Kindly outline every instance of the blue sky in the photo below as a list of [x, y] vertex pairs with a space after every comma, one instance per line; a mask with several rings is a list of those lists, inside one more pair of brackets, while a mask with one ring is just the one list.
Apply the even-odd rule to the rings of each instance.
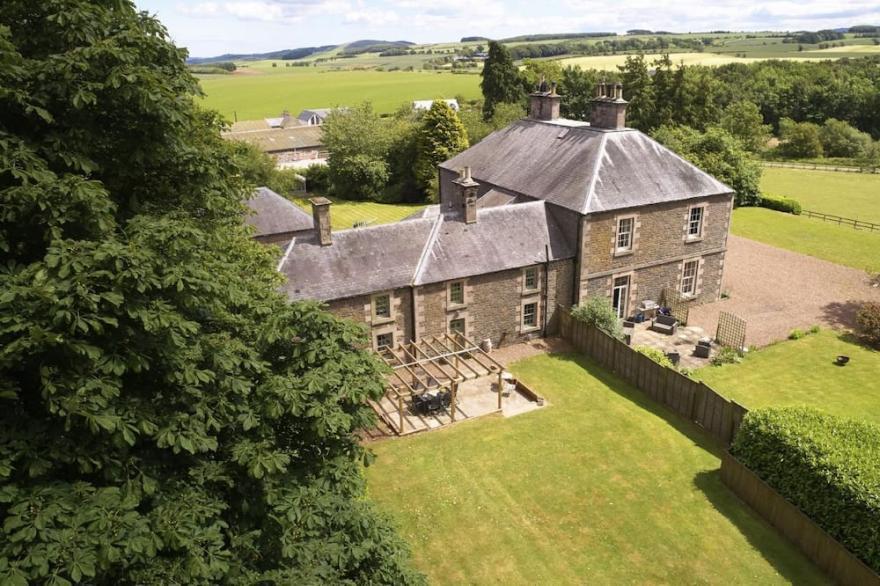
[[775, 0], [753, 1], [729, 0], [531, 0], [432, 0], [428, 2], [407, 0], [135, 0], [139, 8], [160, 16], [178, 45], [188, 47], [192, 56], [211, 56], [229, 52], [246, 53], [340, 43], [365, 38], [422, 42], [454, 41], [463, 36], [477, 35], [497, 38], [528, 33], [607, 31], [621, 32], [634, 28], [681, 32], [717, 30], [811, 30], [862, 24], [880, 24], [880, 0]]

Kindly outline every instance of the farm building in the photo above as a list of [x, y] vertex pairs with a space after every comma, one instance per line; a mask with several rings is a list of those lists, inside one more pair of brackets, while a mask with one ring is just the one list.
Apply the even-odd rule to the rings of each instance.
[[554, 90], [531, 93], [530, 114], [440, 165], [440, 202], [397, 224], [330, 232], [330, 202], [322, 197], [313, 199], [314, 230], [290, 240], [279, 268], [287, 279], [283, 289], [291, 299], [315, 299], [326, 302], [334, 313], [368, 324], [375, 348], [453, 333], [502, 345], [556, 332], [559, 311], [592, 296], [608, 296], [619, 317], [632, 316], [643, 301], [658, 300], [670, 289], [692, 304], [718, 299], [733, 200], [732, 190], [637, 130], [626, 128], [622, 87], [602, 85], [596, 94], [591, 123], [559, 118], [560, 97]]
[[[417, 100], [412, 102], [412, 106], [413, 110], [418, 111], [426, 111], [430, 109], [433, 104], [434, 100]], [[446, 103], [453, 111], [458, 112], [459, 110], [459, 105], [457, 99], [443, 99], [442, 101]]]
[[274, 157], [280, 166], [306, 166], [312, 163], [323, 163], [327, 157], [320, 126], [330, 110], [304, 110], [296, 119], [285, 110], [280, 117], [234, 122], [228, 131], [222, 133], [223, 139], [243, 141], [252, 144], [264, 152]]

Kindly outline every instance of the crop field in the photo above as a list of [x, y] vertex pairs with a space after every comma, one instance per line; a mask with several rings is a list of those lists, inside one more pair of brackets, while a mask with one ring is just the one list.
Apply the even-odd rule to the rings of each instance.
[[720, 482], [718, 450], [696, 426], [679, 419], [589, 360], [575, 355], [543, 355], [512, 364], [511, 372], [548, 400], [548, 407], [511, 418], [491, 416], [454, 425], [450, 428], [371, 444], [378, 458], [367, 470], [369, 497], [394, 518], [413, 550], [416, 565], [435, 584], [821, 584], [826, 582], [811, 563], [745, 506]]
[[880, 224], [880, 174], [868, 174], [766, 167], [763, 171], [760, 189], [767, 193], [789, 197], [799, 201], [804, 209], [856, 219]]
[[229, 120], [247, 120], [279, 115], [285, 109], [295, 114], [303, 109], [352, 105], [368, 99], [379, 113], [391, 112], [407, 102], [418, 99], [452, 98], [459, 95], [471, 100], [480, 96], [479, 76], [441, 72], [326, 71], [320, 68], [298, 67], [285, 68], [279, 61], [279, 72], [268, 74], [261, 72], [266, 66], [250, 65], [256, 73], [208, 76], [201, 77], [201, 85], [206, 95], [202, 104], [207, 108], [216, 110]]
[[[752, 63], [767, 59], [760, 57], [736, 57], [732, 55], [720, 54], [709, 52], [684, 52], [680, 53], [670, 52], [669, 57], [676, 66], [682, 62], [687, 65], [719, 66], [734, 63]], [[622, 66], [630, 55], [607, 55], [605, 56], [587, 56], [564, 58], [559, 60], [562, 66], [579, 66], [584, 69], [615, 70], [618, 66]], [[816, 61], [824, 59], [837, 59], [841, 55], [829, 55], [825, 56], [814, 54], [808, 57], [789, 57], [787, 53], [785, 59], [796, 59], [800, 61]], [[645, 54], [646, 58], [649, 62], [662, 56], [658, 54]], [[773, 58], [783, 58], [781, 53], [779, 57]]]

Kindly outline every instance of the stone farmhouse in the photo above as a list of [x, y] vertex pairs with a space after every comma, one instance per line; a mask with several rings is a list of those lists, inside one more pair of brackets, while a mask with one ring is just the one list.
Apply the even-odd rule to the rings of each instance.
[[590, 123], [559, 118], [560, 98], [554, 90], [531, 93], [529, 115], [440, 165], [440, 203], [396, 224], [330, 232], [330, 202], [324, 198], [313, 198], [314, 229], [290, 240], [278, 268], [286, 277], [285, 291], [290, 298], [323, 300], [335, 314], [368, 324], [375, 348], [455, 332], [498, 346], [556, 332], [559, 311], [595, 295], [608, 297], [620, 318], [633, 315], [644, 300], [659, 301], [665, 289], [672, 289], [694, 304], [718, 299], [733, 201], [732, 190], [642, 133], [625, 127], [626, 106], [621, 86], [599, 85]]
[[327, 157], [321, 127], [330, 109], [303, 110], [296, 119], [285, 110], [280, 117], [255, 120], [244, 120], [233, 123], [228, 130], [222, 133], [223, 139], [247, 142], [276, 159], [280, 166], [306, 166], [311, 163], [323, 162]]

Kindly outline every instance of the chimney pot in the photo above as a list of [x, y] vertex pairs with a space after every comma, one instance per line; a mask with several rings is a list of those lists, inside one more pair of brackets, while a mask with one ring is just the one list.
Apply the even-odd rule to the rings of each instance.
[[536, 120], [542, 120], [549, 121], [558, 119], [560, 115], [561, 96], [556, 93], [555, 88], [555, 83], [550, 91], [540, 91], [529, 94], [529, 118]]
[[592, 107], [590, 123], [591, 127], [603, 129], [618, 130], [626, 127], [626, 109], [628, 102], [623, 99], [623, 84], [607, 84], [601, 81], [597, 95], [592, 101]]
[[313, 217], [314, 225], [319, 242], [321, 246], [328, 246], [332, 245], [332, 236], [330, 218], [330, 206], [332, 202], [324, 197], [314, 197], [309, 200], [311, 204]]

